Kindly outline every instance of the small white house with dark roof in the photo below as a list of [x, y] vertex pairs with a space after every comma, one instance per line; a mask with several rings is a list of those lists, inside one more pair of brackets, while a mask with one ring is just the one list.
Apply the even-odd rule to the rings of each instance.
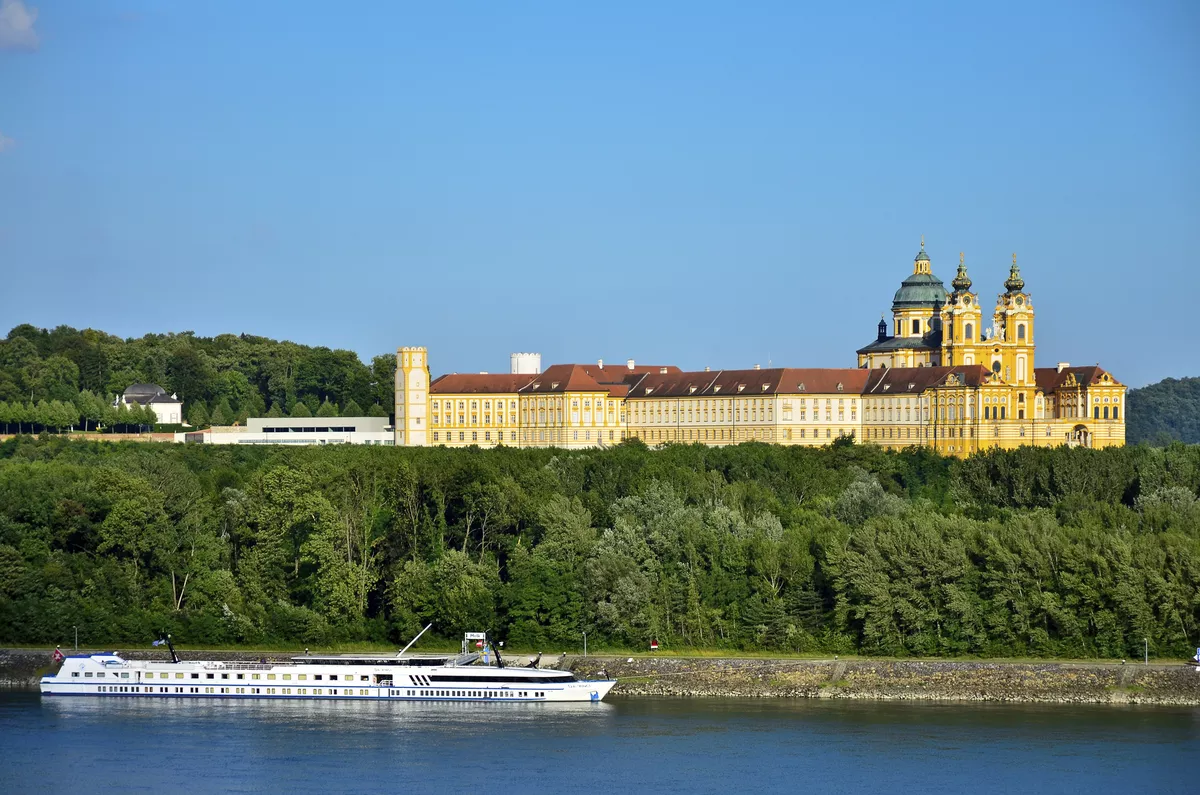
[[130, 385], [117, 400], [115, 404], [149, 406], [153, 409], [160, 424], [178, 424], [183, 422], [183, 403], [175, 394], [168, 395], [165, 389], [158, 385], [140, 383]]

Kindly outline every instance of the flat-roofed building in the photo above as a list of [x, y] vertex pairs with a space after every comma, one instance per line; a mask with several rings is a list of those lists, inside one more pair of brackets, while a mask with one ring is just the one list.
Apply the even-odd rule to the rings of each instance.
[[174, 434], [176, 441], [212, 444], [243, 444], [316, 445], [345, 444], [394, 445], [394, 429], [387, 417], [310, 417], [306, 418], [249, 418], [246, 426], [219, 426], [201, 431]]

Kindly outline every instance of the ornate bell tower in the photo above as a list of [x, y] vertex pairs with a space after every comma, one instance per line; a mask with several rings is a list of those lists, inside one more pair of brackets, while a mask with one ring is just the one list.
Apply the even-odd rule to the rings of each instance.
[[1029, 295], [1024, 291], [1025, 283], [1020, 273], [1014, 252], [1009, 277], [1004, 284], [1006, 291], [998, 296], [994, 317], [995, 338], [989, 341], [989, 367], [1007, 383], [1015, 387], [1034, 387], [1034, 308]]
[[941, 362], [943, 366], [958, 366], [978, 363], [980, 357], [977, 349], [983, 336], [982, 314], [977, 295], [971, 292], [972, 282], [967, 273], [964, 254], [960, 251], [960, 261], [955, 278], [951, 282], [954, 292], [948, 296], [942, 312], [942, 355]]

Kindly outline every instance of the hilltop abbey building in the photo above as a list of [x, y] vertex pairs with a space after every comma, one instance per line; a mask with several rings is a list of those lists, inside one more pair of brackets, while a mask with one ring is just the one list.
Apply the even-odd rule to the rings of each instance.
[[1099, 365], [1035, 367], [1035, 310], [1014, 256], [1009, 275], [987, 318], [962, 256], [950, 292], [934, 274], [923, 241], [912, 271], [894, 295], [891, 325], [881, 318], [875, 339], [857, 351], [857, 368], [837, 369], [777, 368], [686, 372], [669, 365], [556, 364], [542, 370], [535, 354], [515, 354], [510, 374], [446, 374], [431, 381], [426, 348], [400, 347], [397, 358], [395, 445], [584, 447], [610, 445], [634, 437], [652, 444], [671, 442], [723, 445], [752, 441], [791, 445], [824, 445], [841, 436], [894, 449], [917, 445], [960, 457], [990, 447], [1012, 448], [1024, 445], [1104, 447], [1125, 444], [1124, 386]]

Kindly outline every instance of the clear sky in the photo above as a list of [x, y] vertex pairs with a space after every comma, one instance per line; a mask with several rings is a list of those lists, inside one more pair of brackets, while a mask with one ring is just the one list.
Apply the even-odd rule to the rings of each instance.
[[961, 250], [986, 303], [1001, 290], [1014, 251], [1038, 312], [1038, 362], [1102, 363], [1129, 385], [1200, 373], [1197, 321], [1200, 279], [1200, 5], [1193, 0], [1055, 3], [642, 3], [191, 2], [0, 0], [0, 334], [18, 323], [99, 328], [125, 337], [164, 331], [245, 332], [358, 351], [364, 358], [405, 345], [428, 345], [433, 372], [507, 369], [509, 351], [541, 351], [544, 362], [636, 359], [685, 367], [851, 366], [911, 265], [923, 233], [935, 272], [949, 285]]

